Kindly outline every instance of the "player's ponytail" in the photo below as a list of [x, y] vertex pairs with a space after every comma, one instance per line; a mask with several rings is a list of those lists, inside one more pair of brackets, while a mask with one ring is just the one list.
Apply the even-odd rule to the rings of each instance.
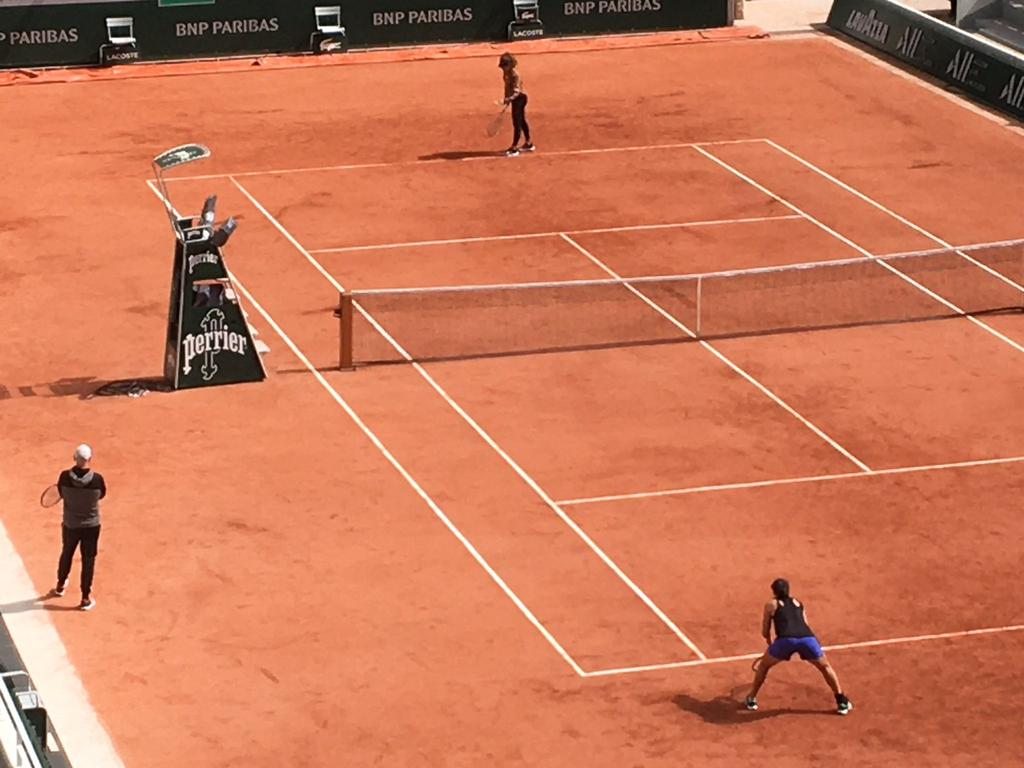
[[790, 599], [789, 590], [789, 585], [788, 581], [782, 578], [778, 578], [771, 583], [772, 592], [775, 598], [781, 601], [785, 601]]

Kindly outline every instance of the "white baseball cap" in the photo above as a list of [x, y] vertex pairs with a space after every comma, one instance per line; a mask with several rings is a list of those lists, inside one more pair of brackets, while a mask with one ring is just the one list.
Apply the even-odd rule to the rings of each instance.
[[77, 460], [90, 461], [92, 457], [92, 450], [90, 446], [83, 443], [78, 446], [75, 450], [73, 458]]

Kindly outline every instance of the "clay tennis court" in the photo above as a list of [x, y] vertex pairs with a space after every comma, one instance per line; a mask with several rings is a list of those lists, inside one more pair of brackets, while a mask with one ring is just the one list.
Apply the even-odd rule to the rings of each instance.
[[[855, 259], [1021, 239], [1021, 138], [1000, 124], [829, 39], [678, 41], [658, 46], [522, 46], [538, 154], [505, 159], [484, 135], [498, 76], [491, 49], [477, 47], [432, 59], [307, 67], [139, 68], [154, 77], [101, 78], [0, 89], [0, 114], [7, 129], [0, 237], [4, 526], [39, 596], [51, 586], [60, 522], [35, 504], [76, 443], [88, 439], [109, 485], [94, 612], [85, 616], [29, 594], [0, 608], [24, 638], [47, 616], [125, 766], [432, 765], [628, 766], [1009, 765], [1024, 748], [1019, 692], [1024, 682], [1024, 601], [1019, 590], [1024, 479], [1024, 315], [1015, 312], [767, 333], [728, 333], [700, 343], [638, 283], [615, 309], [676, 341], [546, 351], [551, 313], [525, 317], [523, 351], [338, 370], [340, 290], [635, 278]], [[271, 348], [266, 383], [133, 398], [85, 398], [102, 382], [160, 372], [173, 241], [148, 171], [152, 156], [186, 140], [207, 143], [215, 157], [170, 184], [176, 206], [192, 211], [211, 193], [242, 221], [227, 259], [251, 321]], [[982, 294], [1019, 302], [1024, 260], [1020, 245], [968, 251], [955, 278], [879, 268], [871, 278], [766, 301], [758, 291], [732, 305], [756, 318], [762, 309], [829, 324], [829, 306], [877, 292], [876, 307], [942, 315]], [[790, 578], [857, 709], [841, 719], [815, 670], [795, 662], [772, 671], [755, 714], [741, 710], [769, 581], [782, 574]], [[50, 713], [68, 748], [90, 748], [87, 711], [64, 707], [55, 691]], [[41, 646], [21, 649], [40, 683], [70, 676]], [[450, 333], [471, 338], [482, 317], [468, 308]]]

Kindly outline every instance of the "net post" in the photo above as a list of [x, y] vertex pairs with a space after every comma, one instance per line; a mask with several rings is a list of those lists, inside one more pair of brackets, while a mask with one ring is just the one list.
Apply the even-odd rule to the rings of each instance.
[[697, 338], [701, 338], [701, 323], [702, 301], [702, 289], [703, 277], [698, 276], [697, 280], [696, 297], [696, 324], [695, 333]]
[[352, 340], [353, 336], [353, 299], [350, 293], [342, 292], [340, 296], [339, 306], [335, 314], [340, 320], [339, 349], [339, 370], [350, 371], [354, 369], [353, 350]]

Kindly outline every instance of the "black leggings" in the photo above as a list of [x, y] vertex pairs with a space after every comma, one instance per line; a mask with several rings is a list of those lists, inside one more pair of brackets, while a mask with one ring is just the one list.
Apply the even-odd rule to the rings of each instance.
[[527, 122], [525, 113], [528, 102], [528, 98], [525, 93], [521, 93], [511, 101], [512, 115], [512, 119], [514, 130], [514, 138], [512, 146], [518, 146], [521, 136], [524, 137], [527, 144], [531, 143], [529, 126]]
[[67, 581], [71, 569], [73, 557], [77, 548], [81, 545], [82, 564], [81, 577], [81, 590], [83, 598], [88, 598], [91, 591], [94, 573], [95, 560], [98, 552], [98, 541], [101, 527], [73, 528], [62, 526], [62, 551], [60, 557], [58, 569], [58, 583], [62, 584]]

